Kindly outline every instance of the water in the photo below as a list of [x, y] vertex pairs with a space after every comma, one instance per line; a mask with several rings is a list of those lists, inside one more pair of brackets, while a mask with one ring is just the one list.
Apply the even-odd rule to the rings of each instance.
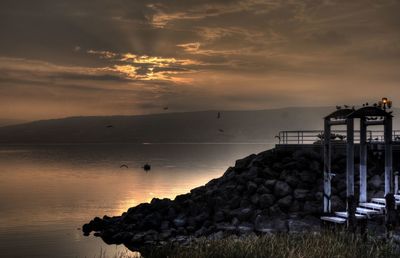
[[[106, 253], [108, 257], [112, 257], [117, 253], [129, 252], [124, 246], [108, 245], [104, 244], [101, 239], [92, 236], [84, 238], [80, 229], [82, 225], [96, 216], [111, 215], [119, 215], [130, 207], [149, 201], [154, 197], [165, 198], [172, 198], [223, 174], [227, 167], [233, 165], [236, 159], [271, 148], [269, 144], [92, 144], [81, 145], [0, 146], [0, 257], [99, 257], [101, 252]], [[152, 165], [152, 170], [146, 174], [141, 167], [147, 162]], [[126, 164], [129, 168], [120, 168], [120, 164]]]

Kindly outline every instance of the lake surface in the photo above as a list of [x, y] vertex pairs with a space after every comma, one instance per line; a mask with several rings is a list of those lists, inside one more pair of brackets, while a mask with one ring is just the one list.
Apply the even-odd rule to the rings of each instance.
[[[111, 258], [118, 253], [130, 252], [123, 246], [105, 245], [100, 238], [83, 236], [80, 227], [96, 216], [108, 215], [112, 216], [119, 215], [129, 208], [143, 202], [148, 202], [153, 198], [173, 198], [222, 175], [228, 167], [234, 165], [235, 160], [253, 153], [257, 153], [272, 148], [273, 144], [88, 144], [78, 145], [0, 146], [0, 257], [98, 257], [102, 253]], [[147, 173], [141, 168], [147, 162], [152, 165], [151, 171]], [[126, 164], [129, 168], [120, 168], [120, 164]]]

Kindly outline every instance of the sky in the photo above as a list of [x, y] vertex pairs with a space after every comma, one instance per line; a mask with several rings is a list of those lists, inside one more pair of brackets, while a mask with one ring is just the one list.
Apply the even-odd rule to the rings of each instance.
[[140, 114], [202, 110], [244, 110], [277, 108], [291, 106], [324, 106], [340, 104], [352, 105], [377, 100], [384, 96], [393, 99], [395, 107], [400, 96], [400, 0], [242, 0], [52, 0], [0, 0], [0, 118], [29, 120], [88, 115]]

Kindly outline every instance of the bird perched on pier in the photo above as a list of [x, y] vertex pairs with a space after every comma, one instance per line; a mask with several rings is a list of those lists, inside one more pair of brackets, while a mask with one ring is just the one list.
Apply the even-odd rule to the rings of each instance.
[[347, 109], [350, 107], [348, 105], [344, 105], [344, 108]]
[[279, 135], [278, 135], [276, 135], [275, 138], [277, 138], [280, 142], [281, 138]]
[[339, 110], [343, 107], [340, 106], [336, 106], [336, 109]]

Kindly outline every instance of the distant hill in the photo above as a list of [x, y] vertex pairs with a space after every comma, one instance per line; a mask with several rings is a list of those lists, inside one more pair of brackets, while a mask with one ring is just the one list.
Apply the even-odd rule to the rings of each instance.
[[[281, 130], [310, 130], [323, 128], [323, 117], [335, 109], [331, 107], [301, 107], [254, 111], [221, 111], [221, 118], [217, 119], [217, 111], [211, 111], [176, 113], [169, 113], [149, 115], [131, 116], [74, 117], [59, 119], [45, 120], [9, 126], [0, 127], [0, 143], [75, 143], [130, 142], [134, 143], [153, 142], [264, 142], [275, 142], [274, 136]], [[398, 128], [400, 124], [395, 121], [394, 128]]]
[[11, 125], [22, 124], [22, 123], [26, 123], [27, 122], [23, 120], [7, 119], [0, 119], [0, 127]]

